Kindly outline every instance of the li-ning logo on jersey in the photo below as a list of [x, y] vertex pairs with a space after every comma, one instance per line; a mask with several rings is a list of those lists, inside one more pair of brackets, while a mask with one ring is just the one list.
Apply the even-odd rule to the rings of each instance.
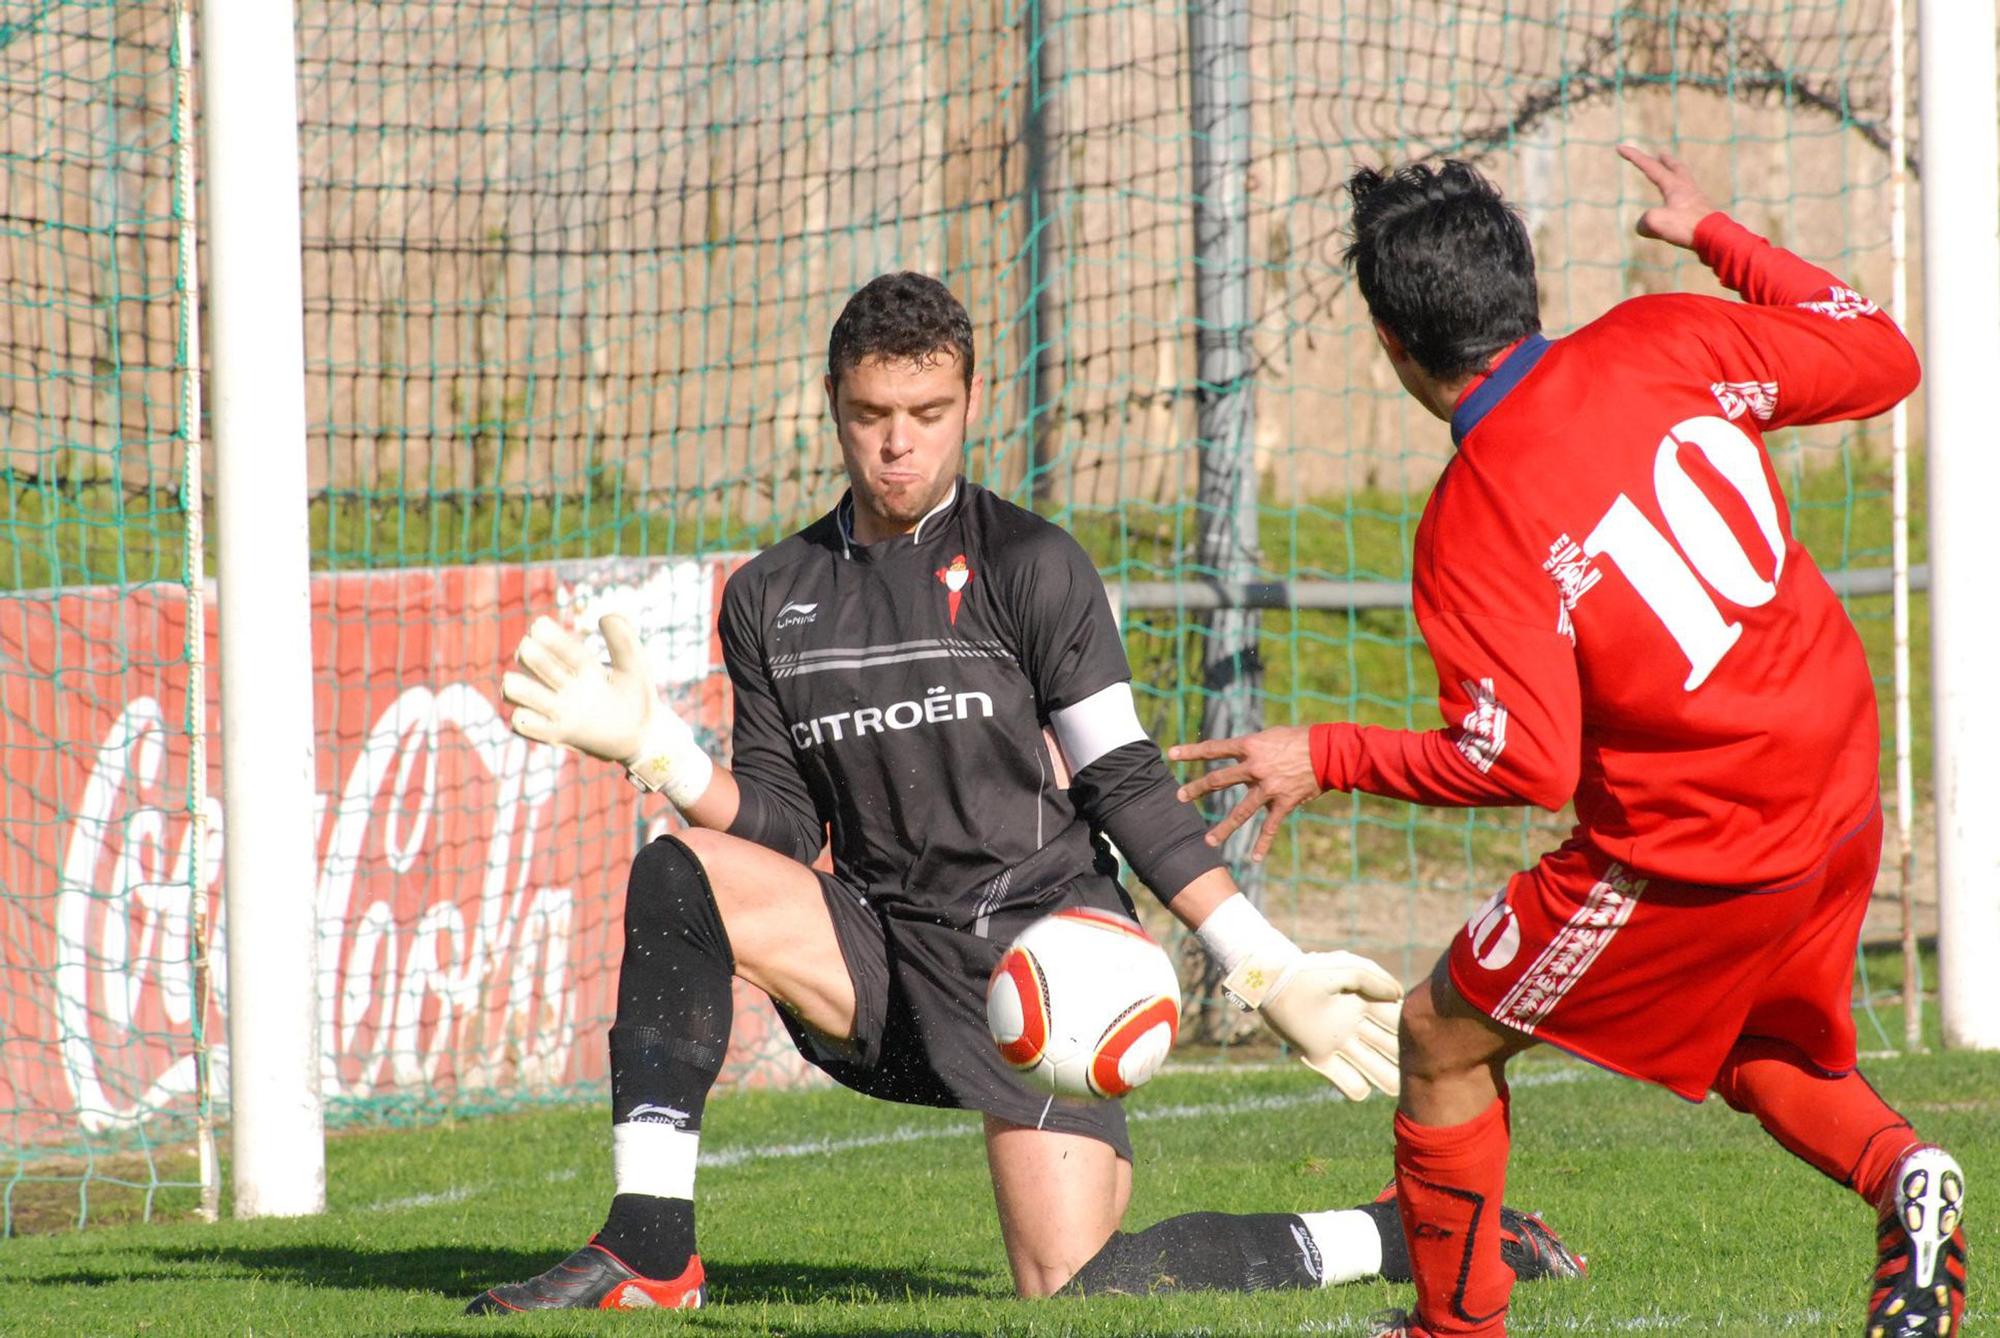
[[1827, 316], [1836, 321], [1849, 320], [1875, 314], [1879, 309], [1876, 304], [1851, 288], [1835, 285], [1829, 289], [1828, 299], [1797, 304], [1800, 308]]
[[1557, 585], [1560, 599], [1558, 630], [1574, 643], [1576, 638], [1570, 612], [1581, 597], [1597, 584], [1602, 574], [1591, 566], [1592, 558], [1566, 533], [1562, 533], [1549, 545], [1547, 558], [1543, 564], [1543, 569]]
[[1462, 731], [1454, 742], [1459, 752], [1482, 774], [1489, 772], [1504, 750], [1508, 713], [1497, 697], [1494, 682], [1490, 677], [1476, 681], [1465, 680], [1460, 683], [1473, 702], [1473, 708], [1462, 720]]
[[990, 718], [994, 715], [992, 699], [985, 693], [977, 691], [950, 692], [943, 684], [929, 689], [921, 700], [903, 700], [884, 707], [863, 707], [794, 723], [791, 727], [793, 743], [801, 750], [883, 731], [897, 731], [973, 718]]
[[955, 556], [946, 567], [938, 569], [935, 573], [937, 579], [946, 586], [948, 593], [948, 609], [950, 622], [954, 627], [963, 594], [973, 574], [964, 553]]
[[1741, 381], [1737, 382], [1719, 381], [1711, 384], [1710, 389], [1726, 417], [1733, 422], [1748, 412], [1760, 421], [1768, 422], [1773, 416], [1777, 407], [1778, 382]]
[[815, 621], [818, 602], [787, 602], [780, 610], [774, 623], [776, 630], [804, 625]]
[[674, 1107], [652, 1103], [643, 1103], [632, 1108], [627, 1114], [625, 1122], [638, 1123], [668, 1124], [678, 1128], [685, 1128], [690, 1119], [689, 1112]]

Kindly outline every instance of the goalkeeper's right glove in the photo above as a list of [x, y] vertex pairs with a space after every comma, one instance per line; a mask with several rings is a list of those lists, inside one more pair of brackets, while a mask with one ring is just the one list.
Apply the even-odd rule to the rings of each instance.
[[1248, 898], [1237, 892], [1212, 909], [1195, 931], [1206, 949], [1226, 971], [1222, 988], [1241, 1008], [1256, 1010], [1278, 1036], [1298, 1051], [1303, 1063], [1330, 1081], [1350, 1100], [1366, 1099], [1372, 1086], [1394, 1097], [1398, 1092], [1398, 1029], [1402, 988], [1393, 976], [1372, 961], [1346, 952], [1307, 954], [1271, 924]]
[[599, 623], [612, 660], [608, 668], [591, 656], [583, 642], [547, 616], [537, 618], [515, 652], [524, 672], [509, 670], [502, 678], [503, 697], [516, 708], [509, 723], [516, 733], [532, 740], [567, 746], [594, 757], [623, 764], [631, 781], [642, 789], [664, 792], [677, 807], [686, 808], [705, 793], [713, 774], [713, 763], [676, 712], [659, 704], [637, 636], [623, 616], [607, 615]]

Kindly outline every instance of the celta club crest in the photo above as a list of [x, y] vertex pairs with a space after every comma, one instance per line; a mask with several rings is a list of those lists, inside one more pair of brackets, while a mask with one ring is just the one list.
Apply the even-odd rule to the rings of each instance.
[[955, 626], [963, 593], [973, 575], [964, 554], [960, 553], [953, 557], [948, 566], [938, 569], [935, 574], [938, 580], [946, 586], [948, 593], [948, 610], [950, 622]]

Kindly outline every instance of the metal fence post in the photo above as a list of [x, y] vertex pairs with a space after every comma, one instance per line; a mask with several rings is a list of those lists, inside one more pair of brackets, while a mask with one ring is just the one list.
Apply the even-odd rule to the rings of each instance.
[[[1251, 328], [1248, 180], [1250, 151], [1249, 12], [1246, 0], [1199, 0], [1190, 9], [1191, 116], [1194, 202], [1198, 433], [1200, 454], [1197, 498], [1200, 529], [1198, 560], [1204, 574], [1225, 582], [1254, 582], [1260, 565]], [[1261, 727], [1259, 613], [1246, 608], [1217, 608], [1209, 617], [1203, 656], [1204, 738], [1235, 736]], [[1224, 853], [1246, 894], [1261, 901], [1261, 877], [1246, 858], [1262, 821], [1246, 824], [1224, 845]], [[1221, 805], [1233, 805], [1243, 796], [1240, 787], [1222, 796]]]

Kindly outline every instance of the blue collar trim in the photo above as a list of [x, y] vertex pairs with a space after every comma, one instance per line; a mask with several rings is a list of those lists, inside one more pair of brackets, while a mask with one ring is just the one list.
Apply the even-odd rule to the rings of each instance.
[[1533, 369], [1550, 347], [1550, 341], [1538, 333], [1528, 336], [1464, 399], [1453, 413], [1450, 424], [1454, 445], [1459, 445], [1479, 424]]

